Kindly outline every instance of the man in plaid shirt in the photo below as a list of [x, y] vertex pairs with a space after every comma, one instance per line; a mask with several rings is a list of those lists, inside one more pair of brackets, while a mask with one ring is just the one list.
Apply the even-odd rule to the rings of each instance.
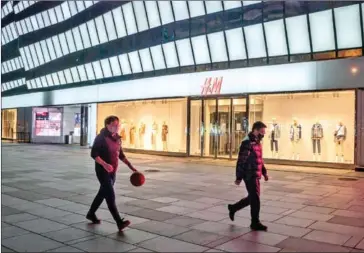
[[260, 205], [260, 179], [263, 174], [265, 181], [268, 181], [267, 169], [265, 168], [262, 156], [262, 148], [261, 141], [264, 137], [266, 126], [263, 122], [259, 121], [253, 124], [252, 130], [241, 143], [236, 169], [236, 179], [235, 184], [239, 186], [243, 179], [248, 192], [248, 196], [234, 204], [228, 206], [230, 220], [234, 221], [235, 213], [249, 205], [251, 206], [251, 224], [250, 228], [253, 230], [267, 230], [267, 227], [262, 224], [259, 219]]

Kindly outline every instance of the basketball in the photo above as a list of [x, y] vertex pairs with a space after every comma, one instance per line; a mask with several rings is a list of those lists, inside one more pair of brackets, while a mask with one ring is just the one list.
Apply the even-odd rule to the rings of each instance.
[[145, 182], [145, 178], [143, 174], [139, 172], [134, 172], [130, 177], [130, 181], [132, 185], [137, 187], [142, 186]]

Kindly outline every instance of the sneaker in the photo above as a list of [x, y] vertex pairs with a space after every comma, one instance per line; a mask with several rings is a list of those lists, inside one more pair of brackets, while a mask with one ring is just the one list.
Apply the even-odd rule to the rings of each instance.
[[228, 206], [229, 214], [229, 218], [232, 220], [230, 221], [234, 221], [235, 211], [233, 211], [232, 205], [229, 204]]
[[122, 232], [123, 230], [124, 229], [130, 225], [132, 223], [128, 220], [124, 220], [126, 221], [122, 220], [122, 222], [119, 224], [118, 225], [119, 232]]
[[86, 219], [90, 220], [93, 224], [99, 224], [102, 222], [97, 218], [96, 214], [92, 214], [88, 213], [86, 216]]
[[250, 226], [251, 229], [255, 231], [267, 231], [267, 226], [265, 226], [259, 222], [257, 223], [252, 223]]

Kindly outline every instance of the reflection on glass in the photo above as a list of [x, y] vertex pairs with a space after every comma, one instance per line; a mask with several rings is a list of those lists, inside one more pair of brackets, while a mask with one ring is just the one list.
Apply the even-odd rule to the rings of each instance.
[[195, 101], [191, 101], [190, 122], [190, 155], [196, 156], [200, 156], [201, 154], [201, 144], [203, 136], [203, 132], [202, 113], [202, 102], [201, 100], [197, 100]]
[[213, 157], [215, 156], [216, 146], [216, 136], [218, 132], [217, 130], [216, 119], [216, 100], [205, 100], [204, 103], [204, 141], [203, 156], [208, 157]]
[[240, 98], [242, 99], [233, 99], [232, 122], [232, 156], [233, 158], [237, 158], [239, 152], [240, 144], [247, 134], [249, 130], [248, 128], [247, 113], [246, 99], [244, 98]]
[[218, 100], [218, 104], [217, 125], [216, 123], [217, 131], [216, 139], [217, 145], [217, 153], [218, 157], [229, 158], [230, 156], [230, 114], [231, 108], [230, 103], [231, 99], [220, 99]]

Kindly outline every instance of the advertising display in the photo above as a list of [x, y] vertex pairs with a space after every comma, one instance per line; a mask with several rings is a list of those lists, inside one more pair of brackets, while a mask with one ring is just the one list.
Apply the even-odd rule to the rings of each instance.
[[80, 136], [81, 134], [81, 113], [75, 113], [74, 116], [74, 136]]
[[61, 136], [62, 109], [60, 108], [34, 108], [33, 111], [35, 122], [34, 124], [35, 136]]

